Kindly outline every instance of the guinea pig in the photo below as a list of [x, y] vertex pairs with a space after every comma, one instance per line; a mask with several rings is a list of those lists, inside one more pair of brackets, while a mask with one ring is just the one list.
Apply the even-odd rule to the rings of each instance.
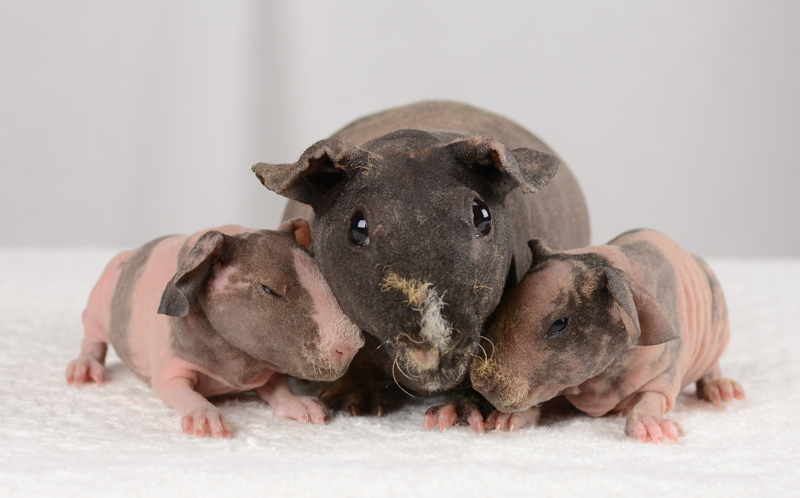
[[231, 424], [207, 398], [212, 396], [252, 390], [272, 406], [274, 415], [322, 424], [329, 418], [326, 408], [314, 398], [294, 396], [287, 382], [287, 374], [309, 380], [333, 380], [343, 375], [363, 341], [360, 330], [345, 317], [307, 248], [312, 243], [308, 221], [295, 218], [280, 225], [276, 231], [248, 229], [233, 225], [202, 231], [190, 236], [167, 236], [113, 257], [92, 291], [82, 318], [85, 330], [80, 356], [69, 364], [65, 373], [70, 386], [87, 381], [102, 382], [108, 343], [112, 344], [125, 365], [142, 379], [150, 383], [158, 397], [180, 412], [183, 432], [198, 436], [231, 437]]
[[518, 286], [505, 296], [487, 335], [487, 357], [476, 357], [471, 364], [471, 385], [498, 409], [487, 420], [488, 427], [511, 430], [538, 423], [540, 404], [562, 394], [572, 405], [594, 417], [617, 411], [627, 415], [625, 433], [642, 441], [676, 440], [684, 433], [679, 424], [666, 418], [682, 388], [695, 381], [699, 398], [720, 404], [722, 400], [744, 399], [744, 391], [737, 382], [721, 377], [719, 360], [728, 343], [730, 333], [724, 294], [715, 276], [703, 259], [689, 254], [666, 235], [652, 230], [637, 230], [625, 233], [605, 245], [559, 252], [551, 251], [537, 238], [529, 243], [533, 256], [532, 266]]

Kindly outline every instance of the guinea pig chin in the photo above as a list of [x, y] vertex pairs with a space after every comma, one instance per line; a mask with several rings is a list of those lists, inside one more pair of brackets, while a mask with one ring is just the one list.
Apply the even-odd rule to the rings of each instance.
[[531, 392], [528, 382], [523, 378], [501, 368], [494, 361], [473, 361], [471, 369], [471, 380], [473, 388], [481, 394], [500, 411], [509, 412], [522, 411], [537, 403], [536, 394]]
[[392, 372], [398, 380], [402, 379], [404, 384], [416, 390], [430, 394], [449, 389], [459, 384], [467, 374], [469, 351], [461, 351], [454, 349], [443, 353], [438, 348], [425, 348], [417, 346], [400, 347], [393, 363]]
[[307, 380], [320, 381], [332, 381], [337, 379], [344, 375], [355, 352], [338, 355], [333, 355], [322, 346], [325, 344], [318, 341], [310, 341], [302, 348], [302, 357], [304, 361], [303, 370], [302, 374], [293, 374], [293, 375]]

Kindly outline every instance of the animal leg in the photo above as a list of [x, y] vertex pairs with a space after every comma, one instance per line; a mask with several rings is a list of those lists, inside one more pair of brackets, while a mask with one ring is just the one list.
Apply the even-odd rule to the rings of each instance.
[[357, 354], [356, 358], [351, 364], [344, 376], [333, 382], [329, 388], [320, 395], [320, 399], [330, 411], [342, 410], [353, 416], [370, 415], [383, 416], [395, 409], [402, 403], [402, 399], [407, 396], [394, 384], [389, 384], [393, 381], [385, 378], [376, 379], [376, 374], [369, 360], [361, 360]]
[[108, 346], [106, 341], [99, 339], [99, 337], [105, 337], [105, 333], [101, 331], [95, 330], [99, 326], [87, 320], [85, 313], [84, 315], [84, 325], [86, 329], [86, 333], [81, 345], [81, 351], [79, 357], [68, 364], [65, 374], [69, 385], [78, 385], [84, 382], [92, 380], [98, 384], [102, 384], [104, 371], [104, 364]]
[[711, 402], [718, 406], [722, 406], [722, 399], [733, 405], [733, 399], [745, 400], [744, 390], [738, 382], [721, 376], [721, 370], [718, 363], [717, 362], [705, 376], [696, 382], [696, 393], [698, 398]]
[[626, 434], [643, 442], [651, 441], [657, 443], [662, 443], [664, 437], [674, 442], [680, 437], [684, 436], [684, 432], [679, 423], [662, 417], [668, 405], [666, 396], [661, 393], [649, 391], [641, 394], [637, 402], [628, 414], [625, 429]]
[[171, 373], [160, 371], [154, 375], [151, 383], [156, 395], [169, 405], [178, 410], [182, 416], [181, 425], [184, 434], [192, 434], [197, 437], [211, 436], [215, 438], [227, 438], [232, 436], [231, 425], [225, 416], [203, 396], [194, 390], [197, 380], [196, 372], [182, 370]]
[[273, 408], [273, 414], [277, 417], [294, 419], [304, 423], [310, 421], [315, 424], [323, 424], [330, 419], [328, 412], [324, 405], [317, 399], [305, 396], [298, 396], [293, 393], [287, 381], [288, 376], [276, 373], [271, 376], [267, 383], [260, 387], [255, 389], [256, 394], [270, 404]]

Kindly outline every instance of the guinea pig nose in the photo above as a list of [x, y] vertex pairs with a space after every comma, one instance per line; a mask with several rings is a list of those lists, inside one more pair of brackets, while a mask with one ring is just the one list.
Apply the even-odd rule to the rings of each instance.
[[430, 351], [419, 348], [409, 349], [407, 354], [411, 363], [416, 366], [418, 371], [429, 370], [436, 370], [439, 364], [439, 353], [435, 349]]
[[355, 355], [358, 348], [348, 347], [344, 344], [340, 343], [335, 343], [329, 349], [329, 355], [332, 361], [341, 368], [347, 367]]

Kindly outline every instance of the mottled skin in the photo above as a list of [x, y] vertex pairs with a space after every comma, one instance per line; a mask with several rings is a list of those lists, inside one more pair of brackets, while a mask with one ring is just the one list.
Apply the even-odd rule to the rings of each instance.
[[307, 248], [310, 243], [310, 229], [306, 220], [296, 219], [285, 222], [275, 231], [253, 230], [231, 225], [199, 232], [191, 236], [169, 236], [151, 242], [136, 250], [124, 252], [112, 259], [92, 291], [83, 318], [85, 330], [80, 356], [66, 367], [67, 382], [73, 386], [86, 381], [102, 382], [107, 345], [111, 343], [124, 363], [142, 379], [150, 383], [158, 396], [181, 413], [183, 431], [198, 436], [231, 437], [231, 426], [225, 417], [208, 401], [207, 397], [251, 390], [273, 406], [274, 415], [322, 424], [329, 417], [325, 408], [316, 399], [294, 396], [287, 383], [287, 374], [311, 380], [334, 380], [343, 374], [363, 341], [361, 333], [342, 313]]
[[744, 399], [744, 392], [737, 382], [722, 378], [718, 362], [729, 341], [729, 326], [724, 296], [714, 274], [704, 261], [689, 254], [664, 234], [650, 230], [637, 230], [621, 235], [606, 245], [554, 253], [538, 240], [530, 241], [534, 264], [519, 285], [503, 299], [498, 316], [488, 332], [488, 356], [474, 358], [471, 367], [471, 382], [497, 409], [486, 422], [491, 428], [514, 429], [537, 423], [540, 404], [561, 394], [577, 408], [595, 417], [614, 411], [627, 414], [626, 433], [643, 441], [661, 442], [664, 437], [674, 441], [684, 433], [678, 424], [662, 416], [671, 410], [681, 389], [696, 381], [698, 397], [720, 404], [722, 400]]
[[[530, 261], [526, 243], [531, 237], [545, 237], [561, 250], [589, 243], [588, 215], [581, 191], [568, 168], [539, 139], [507, 119], [469, 106], [445, 102], [424, 102], [364, 117], [309, 148], [296, 164], [258, 164], [252, 168], [265, 186], [291, 199], [284, 216], [313, 219], [314, 253], [343, 310], [366, 334], [366, 344], [353, 364], [353, 370], [322, 396], [328, 406], [356, 413], [384, 414], [394, 404], [389, 397], [366, 386], [372, 381], [384, 386], [386, 376], [404, 390], [427, 394], [454, 388], [465, 380], [470, 359], [478, 349], [485, 321], [498, 304], [504, 290], [521, 278]], [[354, 239], [352, 227], [363, 221], [361, 235], [369, 241]], [[489, 223], [480, 224], [488, 213]]]

